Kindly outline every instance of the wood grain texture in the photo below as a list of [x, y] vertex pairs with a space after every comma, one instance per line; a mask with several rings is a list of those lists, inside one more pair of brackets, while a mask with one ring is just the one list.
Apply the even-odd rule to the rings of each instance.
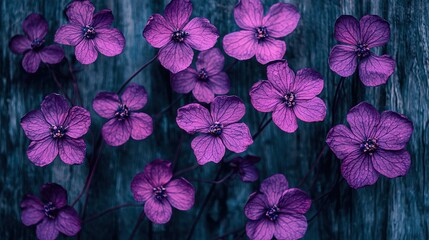
[[[368, 14], [378, 14], [391, 23], [391, 41], [379, 51], [392, 55], [397, 64], [396, 71], [385, 86], [366, 88], [356, 79], [348, 78], [340, 94], [341, 100], [336, 119], [337, 123], [343, 122], [348, 109], [362, 101], [371, 102], [381, 111], [387, 109], [399, 112], [409, 117], [414, 122], [414, 131], [408, 147], [412, 157], [412, 164], [407, 176], [391, 180], [382, 176], [375, 185], [358, 190], [351, 190], [344, 181], [335, 187], [333, 193], [325, 200], [315, 202], [307, 216], [312, 216], [321, 208], [320, 214], [310, 223], [305, 239], [429, 239], [429, 156], [428, 150], [429, 142], [429, 2], [422, 0], [346, 0], [335, 1], [287, 0], [295, 5], [301, 14], [301, 20], [296, 30], [285, 38], [287, 45], [286, 59], [294, 70], [309, 67], [318, 70], [325, 79], [325, 89], [321, 95], [328, 105], [328, 114], [324, 123], [300, 123], [297, 133], [285, 134], [272, 123], [249, 149], [249, 153], [261, 156], [262, 162], [258, 165], [262, 179], [276, 173], [284, 173], [292, 186], [297, 186], [324, 145], [324, 139], [330, 127], [331, 111], [334, 92], [340, 78], [329, 70], [327, 61], [330, 49], [336, 42], [333, 37], [333, 28], [336, 18], [345, 13], [359, 17]], [[52, 42], [53, 34], [58, 27], [66, 22], [63, 12], [68, 0], [19, 0], [15, 1], [1, 1], [0, 27], [1, 31], [0, 128], [1, 133], [0, 148], [0, 239], [35, 239], [34, 229], [21, 225], [19, 203], [26, 192], [37, 194], [42, 183], [53, 182], [61, 184], [68, 190], [70, 203], [76, 197], [83, 186], [88, 170], [88, 164], [69, 166], [58, 160], [43, 169], [30, 163], [25, 152], [29, 143], [19, 124], [20, 118], [28, 111], [38, 108], [43, 96], [58, 90], [46, 68], [42, 68], [37, 74], [25, 74], [20, 64], [22, 57], [12, 54], [6, 46], [12, 36], [22, 32], [21, 21], [32, 12], [43, 14], [49, 22], [48, 42]], [[144, 141], [131, 141], [120, 147], [103, 147], [101, 163], [95, 174], [89, 197], [87, 217], [112, 206], [133, 201], [130, 186], [131, 178], [154, 158], [173, 159], [180, 137], [184, 138], [177, 170], [196, 163], [190, 147], [191, 136], [186, 135], [175, 125], [176, 109], [191, 99], [185, 98], [156, 120], [154, 134]], [[123, 54], [114, 58], [100, 57], [94, 64], [87, 66], [74, 63], [85, 107], [91, 110], [93, 125], [86, 139], [88, 146], [88, 158], [92, 156], [93, 138], [98, 135], [104, 121], [91, 109], [91, 100], [101, 90], [114, 90], [137, 69], [157, 53], [142, 37], [142, 31], [150, 14], [162, 12], [168, 0], [95, 0], [96, 9], [111, 8], [115, 17], [114, 25], [123, 32], [127, 42]], [[260, 183], [248, 184], [235, 180], [215, 187], [215, 193], [196, 228], [193, 239], [211, 239], [244, 226], [246, 220], [242, 210], [248, 196]], [[140, 208], [124, 208], [85, 225], [81, 239], [128, 239], [140, 212]], [[193, 209], [187, 212], [174, 211], [171, 222], [162, 226], [153, 226], [145, 220], [137, 232], [138, 239], [147, 239], [151, 232], [154, 239], [181, 239], [185, 237], [209, 188], [208, 184], [194, 182], [197, 192], [196, 203]], [[266, 77], [266, 67], [251, 60], [237, 63], [229, 75], [232, 81], [231, 94], [238, 95], [246, 103], [247, 113], [244, 119], [253, 133], [264, 115], [251, 108], [248, 92], [253, 83]], [[134, 81], [145, 86], [149, 94], [149, 102], [143, 110], [153, 116], [178, 97], [169, 87], [169, 74], [156, 62], [139, 74]], [[222, 36], [238, 29], [233, 18], [234, 0], [193, 0], [194, 6], [193, 16], [204, 16], [216, 25]], [[315, 199], [332, 188], [339, 173], [339, 161], [329, 152], [302, 187]], [[219, 166], [208, 164], [185, 176], [192, 179], [202, 178], [213, 179]], [[64, 61], [55, 70], [71, 95], [72, 87]], [[264, 0], [265, 9], [279, 0]], [[66, 55], [71, 56], [74, 50], [66, 45]], [[227, 57], [227, 65], [234, 60]], [[82, 200], [76, 207], [82, 208]], [[221, 38], [217, 44], [221, 48]]]

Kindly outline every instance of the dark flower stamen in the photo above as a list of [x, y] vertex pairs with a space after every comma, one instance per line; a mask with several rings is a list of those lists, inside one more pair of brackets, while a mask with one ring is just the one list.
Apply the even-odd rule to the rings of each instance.
[[273, 206], [267, 210], [265, 216], [266, 214], [266, 216], [270, 221], [274, 221], [278, 218], [280, 209], [275, 205]]
[[96, 32], [94, 27], [87, 25], [86, 26], [82, 28], [84, 29], [83, 30], [84, 38], [89, 39], [94, 39], [96, 35]]
[[286, 103], [287, 107], [291, 108], [292, 107], [296, 105], [295, 98], [295, 94], [293, 93], [287, 93], [284, 97], [284, 102]]
[[153, 189], [153, 192], [155, 196], [156, 199], [161, 200], [167, 197], [166, 189], [162, 186], [158, 187], [154, 187]]
[[200, 71], [199, 69], [198, 75], [198, 79], [202, 81], [207, 81], [208, 77], [208, 74], [204, 68], [203, 67]]
[[377, 150], [378, 146], [377, 141], [376, 139], [367, 139], [367, 140], [361, 143], [360, 146], [360, 150], [364, 153], [366, 153], [370, 155], [374, 155], [372, 154]]
[[359, 44], [355, 47], [357, 47], [355, 51], [358, 57], [367, 57], [370, 53], [370, 47], [369, 49], [368, 44]]
[[53, 126], [49, 129], [51, 130], [51, 134], [54, 139], [58, 138], [62, 138], [65, 134], [67, 130], [62, 126]]
[[257, 30], [256, 31], [255, 35], [258, 40], [262, 40], [269, 36], [268, 33], [267, 28], [265, 27], [259, 27], [255, 29]]
[[173, 32], [173, 33], [172, 37], [173, 41], [178, 42], [183, 42], [185, 38], [185, 37], [189, 35], [188, 33], [182, 30], [180, 30]]
[[47, 203], [49, 204], [44, 205], [44, 211], [45, 215], [51, 219], [54, 219], [57, 215], [57, 210], [53, 203], [51, 202]]
[[209, 129], [209, 133], [214, 136], [220, 136], [222, 132], [223, 126], [221, 123], [217, 122], [215, 122], [215, 123], [211, 125]]
[[119, 104], [117, 111], [115, 113], [115, 117], [119, 120], [123, 120], [127, 118], [128, 118], [129, 114], [129, 110], [127, 106], [121, 104], [120, 106]]
[[44, 46], [45, 40], [43, 39], [36, 39], [32, 41], [31, 46], [32, 50], [37, 51], [41, 50]]

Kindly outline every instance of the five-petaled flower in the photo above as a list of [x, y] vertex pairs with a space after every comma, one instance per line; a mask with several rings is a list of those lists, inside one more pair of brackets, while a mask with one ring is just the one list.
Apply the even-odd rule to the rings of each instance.
[[137, 174], [133, 179], [131, 183], [131, 189], [135, 200], [139, 202], [145, 202], [144, 207], [144, 211], [149, 220], [157, 224], [164, 224], [170, 221], [172, 213], [172, 207], [181, 210], [190, 210], [194, 204], [195, 198], [195, 191], [192, 185], [186, 180], [182, 178], [172, 180], [173, 176], [171, 163], [167, 161], [157, 159], [146, 165], [142, 173]]
[[27, 151], [28, 159], [37, 166], [44, 166], [51, 163], [55, 159], [58, 154], [63, 162], [69, 164], [80, 164], [84, 161], [86, 150], [86, 145], [82, 137], [86, 134], [91, 123], [90, 114], [86, 109], [78, 106], [71, 107], [63, 96], [56, 94], [50, 94], [42, 101], [40, 110], [34, 110], [26, 114], [21, 120], [21, 125], [26, 135], [31, 141]]
[[61, 233], [67, 236], [75, 236], [81, 229], [81, 221], [78, 214], [75, 209], [67, 204], [67, 193], [65, 189], [59, 185], [54, 183], [47, 183], [42, 186], [40, 191], [42, 200], [35, 196], [31, 195], [26, 195], [21, 203], [21, 220], [24, 225], [29, 226], [37, 224], [36, 231], [37, 238], [41, 240], [53, 240], [57, 238], [60, 232]]
[[209, 103], [213, 101], [215, 94], [227, 94], [230, 88], [230, 82], [227, 74], [222, 71], [224, 64], [224, 57], [218, 48], [214, 48], [201, 52], [198, 56], [196, 64], [196, 69], [190, 68], [190, 67], [176, 74], [172, 74], [171, 83], [173, 90], [179, 93], [188, 93], [191, 91], [196, 99], [201, 102]]
[[24, 54], [24, 57], [22, 61], [22, 65], [25, 71], [31, 73], [35, 73], [38, 69], [41, 61], [48, 64], [58, 64], [64, 57], [64, 51], [60, 46], [56, 45], [45, 46], [45, 37], [48, 31], [48, 23], [40, 14], [31, 13], [23, 22], [22, 27], [25, 35], [17, 35], [12, 38], [9, 43], [9, 47], [15, 54]]
[[144, 38], [155, 48], [160, 48], [158, 57], [161, 64], [167, 69], [174, 73], [184, 70], [191, 65], [194, 54], [192, 48], [201, 51], [212, 48], [215, 44], [219, 35], [215, 26], [211, 24], [208, 19], [199, 17], [189, 20], [192, 10], [192, 3], [188, 0], [173, 0], [165, 7], [164, 16], [159, 14], [155, 14], [150, 17], [144, 29], [143, 34]]
[[294, 72], [289, 68], [287, 61], [274, 63], [268, 66], [267, 71], [268, 80], [263, 80], [254, 84], [250, 92], [251, 101], [256, 110], [263, 112], [273, 112], [273, 122], [282, 130], [289, 133], [297, 131], [298, 126], [296, 117], [305, 122], [312, 122], [323, 121], [326, 114], [326, 105], [320, 98], [316, 97], [323, 89], [324, 82], [321, 75], [312, 69], [307, 68], [299, 70], [295, 76]]
[[337, 45], [332, 48], [329, 58], [329, 65], [331, 70], [344, 77], [351, 76], [355, 71], [358, 65], [360, 79], [365, 86], [377, 86], [386, 83], [389, 76], [394, 72], [395, 66], [395, 62], [389, 55], [378, 56], [369, 50], [372, 48], [382, 46], [386, 44], [390, 38], [390, 30], [389, 23], [380, 17], [375, 15], [367, 15], [358, 20], [352, 16], [346, 15], [342, 15], [337, 20], [335, 24], [335, 31], [334, 33], [335, 39], [348, 45]]
[[229, 163], [232, 168], [234, 172], [238, 174], [243, 182], [253, 182], [257, 180], [258, 180], [259, 176], [258, 170], [255, 165], [257, 163], [260, 161], [260, 158], [256, 156], [251, 155], [247, 155], [244, 157], [236, 157]]
[[111, 57], [122, 53], [125, 45], [125, 38], [119, 30], [111, 27], [114, 17], [111, 10], [107, 9], [102, 10], [94, 15], [95, 6], [91, 2], [87, 0], [82, 1], [74, 1], [67, 7], [66, 14], [69, 20], [69, 24], [61, 26], [57, 31], [55, 35], [55, 42], [67, 45], [75, 46], [75, 53], [77, 60], [83, 64], [91, 64], [96, 60], [98, 55], [97, 50], [103, 55]]
[[410, 156], [405, 147], [410, 138], [413, 131], [413, 123], [404, 116], [392, 111], [385, 111], [380, 114], [373, 106], [364, 101], [351, 109], [347, 115], [347, 121], [350, 126], [350, 130], [344, 125], [337, 125], [329, 131], [326, 142], [338, 158], [342, 160], [341, 171], [343, 176], [351, 187], [358, 188], [374, 184], [377, 180], [380, 174], [390, 178], [394, 178], [400, 176], [404, 176], [407, 172], [411, 164]]
[[280, 174], [276, 174], [264, 180], [261, 185], [260, 191], [251, 194], [244, 208], [244, 213], [249, 220], [246, 225], [246, 232], [248, 237], [252, 240], [271, 240], [273, 236], [277, 239], [298, 239], [303, 237], [307, 229], [307, 221], [304, 215], [309, 209], [311, 205], [311, 199], [306, 193], [299, 189], [295, 188], [288, 189], [288, 183], [284, 175]]
[[95, 98], [93, 102], [93, 108], [98, 115], [109, 120], [102, 128], [102, 135], [107, 144], [114, 146], [118, 146], [127, 142], [131, 136], [134, 140], [143, 140], [152, 134], [153, 130], [153, 124], [152, 119], [148, 114], [141, 112], [136, 112], [145, 106], [147, 102], [147, 94], [144, 87], [134, 83], [131, 83], [124, 91], [120, 98], [115, 92], [100, 92]]
[[210, 111], [201, 105], [196, 103], [192, 103], [178, 109], [176, 121], [178, 126], [190, 134], [201, 133], [193, 139], [191, 146], [197, 159], [197, 162], [201, 165], [211, 162], [217, 163], [221, 161], [225, 153], [225, 147], [231, 151], [238, 153], [244, 152], [253, 142], [249, 129], [245, 123], [236, 123], [245, 115], [245, 106], [241, 100], [235, 96], [217, 96], [211, 104]]
[[276, 60], [282, 59], [286, 51], [286, 45], [284, 41], [275, 39], [283, 37], [291, 33], [296, 27], [299, 21], [300, 17], [299, 13], [293, 5], [284, 3], [279, 3], [272, 5], [268, 13], [264, 18], [264, 9], [260, 0], [240, 0], [234, 9], [234, 17], [237, 24], [243, 30], [226, 35], [223, 40], [223, 46], [226, 53], [230, 56], [240, 60], [246, 60], [251, 58], [256, 55], [256, 58], [259, 63], [264, 64]]

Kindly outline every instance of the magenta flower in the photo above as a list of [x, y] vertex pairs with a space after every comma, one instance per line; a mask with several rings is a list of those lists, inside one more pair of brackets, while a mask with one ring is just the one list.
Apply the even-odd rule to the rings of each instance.
[[191, 209], [194, 204], [195, 198], [195, 191], [192, 185], [188, 181], [183, 178], [171, 180], [173, 176], [171, 163], [167, 161], [157, 159], [147, 165], [142, 173], [137, 174], [133, 179], [131, 183], [131, 189], [135, 200], [139, 202], [145, 202], [144, 211], [149, 220], [157, 224], [164, 224], [170, 221], [172, 213], [172, 206], [177, 209], [185, 211]]
[[237, 157], [231, 160], [230, 165], [232, 167], [233, 171], [239, 175], [241, 180], [244, 182], [253, 182], [257, 180], [258, 180], [259, 176], [258, 170], [255, 165], [257, 163], [260, 161], [260, 157], [249, 155], [244, 156], [246, 157]]
[[191, 146], [199, 164], [203, 165], [209, 162], [213, 162], [217, 163], [221, 161], [225, 153], [225, 147], [231, 151], [238, 153], [244, 152], [253, 142], [249, 129], [245, 123], [236, 123], [245, 115], [245, 106], [239, 98], [235, 96], [219, 96], [214, 99], [210, 106], [210, 111], [201, 105], [196, 103], [189, 104], [183, 107], [179, 108], [176, 120], [178, 126], [190, 134], [201, 133], [193, 139]]
[[360, 79], [365, 86], [377, 86], [386, 83], [389, 76], [394, 72], [395, 66], [395, 62], [389, 55], [378, 56], [369, 50], [372, 48], [382, 46], [386, 44], [390, 38], [390, 30], [389, 23], [380, 17], [375, 15], [366, 15], [359, 21], [352, 16], [342, 15], [337, 20], [335, 24], [335, 30], [334, 35], [336, 40], [348, 45], [337, 45], [332, 48], [329, 58], [329, 63], [331, 70], [343, 77], [352, 76], [358, 65]]
[[22, 61], [22, 65], [25, 71], [31, 73], [35, 73], [38, 69], [41, 62], [49, 64], [58, 64], [64, 57], [64, 51], [59, 45], [53, 45], [45, 46], [45, 41], [44, 39], [48, 31], [48, 24], [44, 17], [38, 14], [32, 13], [23, 21], [22, 27], [25, 35], [16, 35], [9, 41], [9, 47], [14, 54], [24, 54], [24, 57]]
[[402, 115], [391, 111], [385, 111], [380, 114], [373, 106], [364, 101], [351, 109], [347, 115], [347, 121], [350, 125], [350, 129], [343, 125], [337, 125], [329, 131], [326, 142], [338, 158], [342, 160], [341, 171], [343, 176], [351, 187], [358, 188], [374, 184], [377, 180], [380, 174], [390, 178], [394, 178], [400, 176], [404, 176], [407, 172], [411, 164], [410, 156], [405, 148], [413, 131], [413, 126], [412, 122]]
[[86, 150], [86, 145], [82, 137], [86, 134], [91, 123], [90, 114], [86, 109], [78, 106], [71, 107], [63, 96], [56, 94], [50, 94], [42, 101], [40, 110], [34, 110], [26, 114], [21, 120], [21, 125], [26, 135], [31, 141], [27, 151], [27, 154], [30, 161], [37, 166], [44, 166], [50, 164], [56, 157], [59, 154], [61, 160], [67, 164], [80, 164], [84, 161]]
[[75, 209], [67, 204], [67, 191], [59, 185], [54, 183], [47, 183], [42, 186], [40, 191], [42, 198], [42, 200], [35, 196], [31, 195], [26, 195], [21, 203], [21, 220], [24, 225], [29, 226], [37, 224], [36, 231], [37, 238], [41, 240], [53, 240], [57, 238], [60, 232], [61, 233], [67, 236], [75, 236], [81, 229], [81, 221], [78, 214]]
[[240, 0], [234, 9], [234, 17], [237, 24], [242, 30], [226, 35], [223, 40], [223, 46], [226, 54], [239, 60], [246, 60], [251, 58], [256, 55], [256, 58], [259, 63], [264, 64], [276, 60], [282, 59], [286, 51], [286, 45], [284, 41], [276, 40], [276, 38], [281, 38], [291, 33], [296, 27], [300, 18], [299, 13], [293, 5], [284, 3], [278, 3], [271, 6], [267, 15], [264, 18], [264, 9], [260, 0]]
[[145, 106], [147, 102], [147, 94], [144, 87], [134, 83], [131, 83], [124, 91], [120, 98], [115, 92], [102, 92], [98, 94], [93, 101], [93, 108], [98, 115], [109, 120], [102, 128], [102, 136], [106, 143], [112, 146], [118, 146], [127, 142], [131, 136], [134, 140], [143, 140], [152, 134], [153, 128], [152, 118], [148, 114], [141, 112], [136, 112]]
[[172, 74], [171, 83], [173, 90], [179, 93], [188, 93], [191, 91], [196, 99], [201, 102], [209, 103], [213, 101], [215, 94], [225, 94], [229, 92], [230, 86], [230, 81], [227, 74], [223, 71], [224, 61], [224, 57], [218, 48], [214, 48], [201, 52], [198, 56], [196, 64], [196, 69], [190, 68], [190, 67], [176, 74]]
[[295, 188], [288, 189], [288, 183], [284, 175], [280, 174], [276, 174], [264, 180], [261, 185], [259, 192], [255, 192], [250, 195], [244, 209], [244, 213], [249, 220], [246, 225], [246, 232], [248, 237], [252, 240], [271, 240], [273, 236], [277, 239], [298, 239], [303, 237], [307, 229], [307, 221], [304, 215], [309, 209], [311, 205], [311, 199], [306, 193], [299, 189]]
[[287, 62], [283, 61], [274, 63], [268, 66], [267, 71], [268, 80], [263, 80], [254, 84], [250, 92], [251, 102], [255, 109], [261, 112], [273, 112], [272, 117], [275, 124], [282, 130], [289, 133], [295, 132], [298, 127], [296, 117], [305, 122], [315, 122], [324, 120], [326, 113], [326, 105], [320, 98], [316, 97], [323, 89], [324, 82], [321, 75], [312, 69], [307, 68], [299, 70], [295, 76], [294, 72], [289, 68]]
[[215, 44], [219, 35], [215, 26], [211, 24], [209, 20], [205, 18], [194, 18], [189, 21], [190, 16], [192, 12], [192, 3], [188, 0], [172, 0], [166, 7], [164, 13], [165, 18], [159, 14], [155, 14], [150, 17], [144, 29], [143, 34], [144, 38], [155, 48], [160, 48], [158, 57], [161, 64], [173, 73], [176, 73], [185, 69], [191, 65], [194, 53], [192, 49], [203, 51], [212, 48]]
[[91, 2], [87, 0], [81, 1], [74, 1], [67, 7], [66, 14], [69, 20], [69, 24], [61, 26], [57, 31], [55, 35], [55, 42], [66, 45], [75, 46], [75, 53], [77, 60], [83, 64], [90, 64], [96, 61], [98, 55], [97, 51], [106, 56], [110, 57], [118, 55], [122, 52], [125, 46], [125, 38], [119, 30], [111, 27], [114, 17], [111, 10], [107, 9], [102, 10], [94, 15], [95, 6]]

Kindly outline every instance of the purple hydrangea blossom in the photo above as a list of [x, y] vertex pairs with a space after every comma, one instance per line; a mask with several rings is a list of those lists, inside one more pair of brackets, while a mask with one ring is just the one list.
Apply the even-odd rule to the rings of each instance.
[[143, 173], [136, 174], [131, 183], [131, 189], [135, 200], [139, 202], [145, 202], [144, 211], [149, 220], [157, 224], [164, 224], [170, 221], [172, 213], [172, 207], [183, 211], [191, 209], [194, 204], [195, 198], [195, 191], [193, 186], [188, 181], [183, 178], [172, 180], [173, 176], [171, 163], [167, 161], [157, 159], [145, 166]]
[[229, 92], [230, 88], [230, 81], [228, 75], [223, 71], [224, 61], [224, 57], [218, 48], [211, 48], [211, 49], [201, 52], [198, 56], [196, 64], [196, 69], [190, 68], [190, 67], [176, 74], [172, 74], [171, 83], [173, 90], [179, 93], [188, 93], [192, 91], [193, 95], [198, 101], [208, 103], [212, 102], [216, 94], [225, 94]]
[[256, 110], [263, 112], [273, 112], [272, 117], [275, 124], [282, 130], [289, 133], [297, 131], [298, 126], [296, 117], [305, 122], [312, 122], [323, 121], [326, 115], [326, 106], [322, 99], [316, 97], [323, 89], [324, 82], [321, 75], [312, 69], [307, 68], [299, 70], [296, 75], [289, 67], [286, 61], [270, 64], [267, 68], [267, 72], [268, 80], [263, 80], [254, 84], [250, 92], [251, 101]]
[[36, 231], [37, 238], [41, 240], [53, 240], [57, 238], [60, 232], [61, 233], [67, 236], [75, 236], [81, 229], [81, 221], [78, 214], [75, 209], [67, 204], [67, 193], [65, 189], [59, 185], [54, 183], [47, 183], [42, 186], [40, 191], [42, 198], [42, 200], [35, 196], [31, 195], [26, 195], [21, 203], [21, 220], [24, 225], [29, 226], [37, 224]]
[[10, 40], [9, 45], [10, 50], [17, 54], [24, 54], [24, 57], [22, 61], [22, 65], [25, 71], [31, 73], [35, 73], [38, 69], [41, 62], [49, 64], [58, 64], [64, 57], [64, 51], [59, 45], [53, 45], [45, 46], [45, 37], [48, 31], [48, 24], [44, 17], [38, 14], [32, 13], [23, 21], [22, 27], [25, 35], [16, 35]]
[[214, 46], [219, 36], [218, 32], [215, 26], [211, 24], [208, 19], [199, 17], [189, 20], [192, 10], [192, 4], [190, 0], [173, 0], [165, 7], [164, 16], [159, 14], [155, 14], [150, 17], [143, 31], [143, 36], [154, 48], [160, 48], [158, 58], [162, 66], [174, 73], [180, 72], [191, 65], [194, 54], [192, 48], [201, 51], [208, 50]]
[[74, 1], [67, 7], [66, 14], [69, 20], [69, 24], [61, 26], [57, 31], [55, 35], [55, 42], [66, 45], [75, 46], [75, 53], [77, 60], [83, 64], [91, 64], [97, 59], [98, 55], [97, 51], [106, 56], [110, 57], [118, 55], [122, 52], [125, 46], [125, 39], [122, 33], [117, 29], [111, 27], [114, 17], [111, 10], [107, 9], [102, 10], [94, 15], [95, 6], [90, 1], [85, 0], [83, 1]]
[[256, 55], [256, 58], [259, 63], [264, 64], [276, 60], [282, 59], [286, 51], [286, 45], [284, 41], [280, 40], [276, 40], [276, 38], [281, 38], [291, 33], [296, 27], [299, 21], [300, 16], [297, 10], [293, 5], [284, 3], [278, 3], [271, 6], [267, 15], [264, 18], [264, 8], [260, 0], [240, 0], [234, 9], [234, 17], [237, 24], [242, 30], [226, 35], [223, 40], [223, 46], [226, 54], [239, 60], [246, 60], [251, 58]]
[[386, 44], [390, 38], [390, 28], [389, 23], [380, 17], [375, 15], [366, 15], [359, 21], [352, 16], [346, 15], [342, 15], [337, 20], [335, 24], [335, 30], [334, 35], [336, 40], [345, 44], [337, 45], [332, 48], [329, 58], [329, 63], [331, 70], [343, 77], [347, 77], [352, 75], [358, 66], [360, 79], [365, 86], [377, 86], [386, 83], [389, 76], [394, 72], [395, 66], [395, 62], [390, 56], [386, 55], [378, 56], [371, 51], [371, 48], [382, 46]]
[[350, 129], [343, 125], [337, 125], [329, 131], [326, 142], [338, 158], [342, 160], [341, 171], [343, 176], [351, 187], [358, 188], [374, 184], [377, 180], [380, 174], [390, 178], [394, 178], [400, 176], [404, 176], [407, 172], [411, 163], [410, 155], [405, 148], [410, 138], [413, 131], [413, 123], [404, 116], [392, 111], [385, 111], [380, 114], [373, 106], [364, 101], [351, 109], [347, 115], [347, 121], [350, 125]]
[[134, 83], [131, 83], [124, 91], [120, 98], [115, 92], [100, 92], [95, 98], [93, 102], [93, 108], [98, 115], [109, 120], [102, 128], [102, 136], [106, 143], [112, 146], [118, 146], [127, 142], [130, 137], [136, 140], [143, 140], [152, 134], [153, 130], [153, 124], [152, 119], [148, 114], [141, 112], [136, 112], [145, 106], [147, 102], [147, 93], [144, 87]]
[[196, 103], [192, 103], [178, 109], [176, 121], [178, 126], [190, 134], [201, 133], [193, 139], [191, 146], [199, 164], [203, 165], [209, 162], [213, 162], [217, 163], [221, 161], [225, 153], [225, 147], [231, 151], [238, 153], [244, 152], [253, 142], [249, 129], [245, 123], [236, 123], [245, 115], [245, 106], [241, 100], [235, 96], [217, 96], [211, 104], [210, 111], [201, 105]]
[[264, 180], [261, 185], [260, 191], [250, 195], [244, 209], [244, 213], [249, 220], [246, 225], [246, 232], [248, 237], [252, 240], [271, 240], [273, 236], [277, 239], [298, 239], [303, 237], [307, 229], [307, 221], [304, 215], [309, 209], [311, 205], [311, 199], [306, 193], [299, 189], [295, 188], [288, 189], [288, 183], [284, 175], [280, 174], [276, 174]]
[[244, 182], [253, 182], [257, 180], [258, 180], [259, 176], [258, 170], [255, 165], [257, 163], [260, 161], [260, 157], [249, 155], [244, 156], [246, 157], [237, 157], [231, 160], [230, 165], [236, 174], [237, 173], [240, 177], [240, 179]]
[[44, 166], [50, 164], [56, 157], [59, 154], [61, 160], [67, 164], [80, 164], [84, 161], [86, 150], [86, 145], [82, 137], [86, 134], [91, 123], [90, 114], [86, 109], [78, 106], [71, 107], [63, 96], [56, 94], [50, 94], [42, 101], [40, 110], [34, 110], [26, 114], [21, 120], [21, 125], [26, 135], [31, 141], [27, 151], [28, 159], [37, 166]]

